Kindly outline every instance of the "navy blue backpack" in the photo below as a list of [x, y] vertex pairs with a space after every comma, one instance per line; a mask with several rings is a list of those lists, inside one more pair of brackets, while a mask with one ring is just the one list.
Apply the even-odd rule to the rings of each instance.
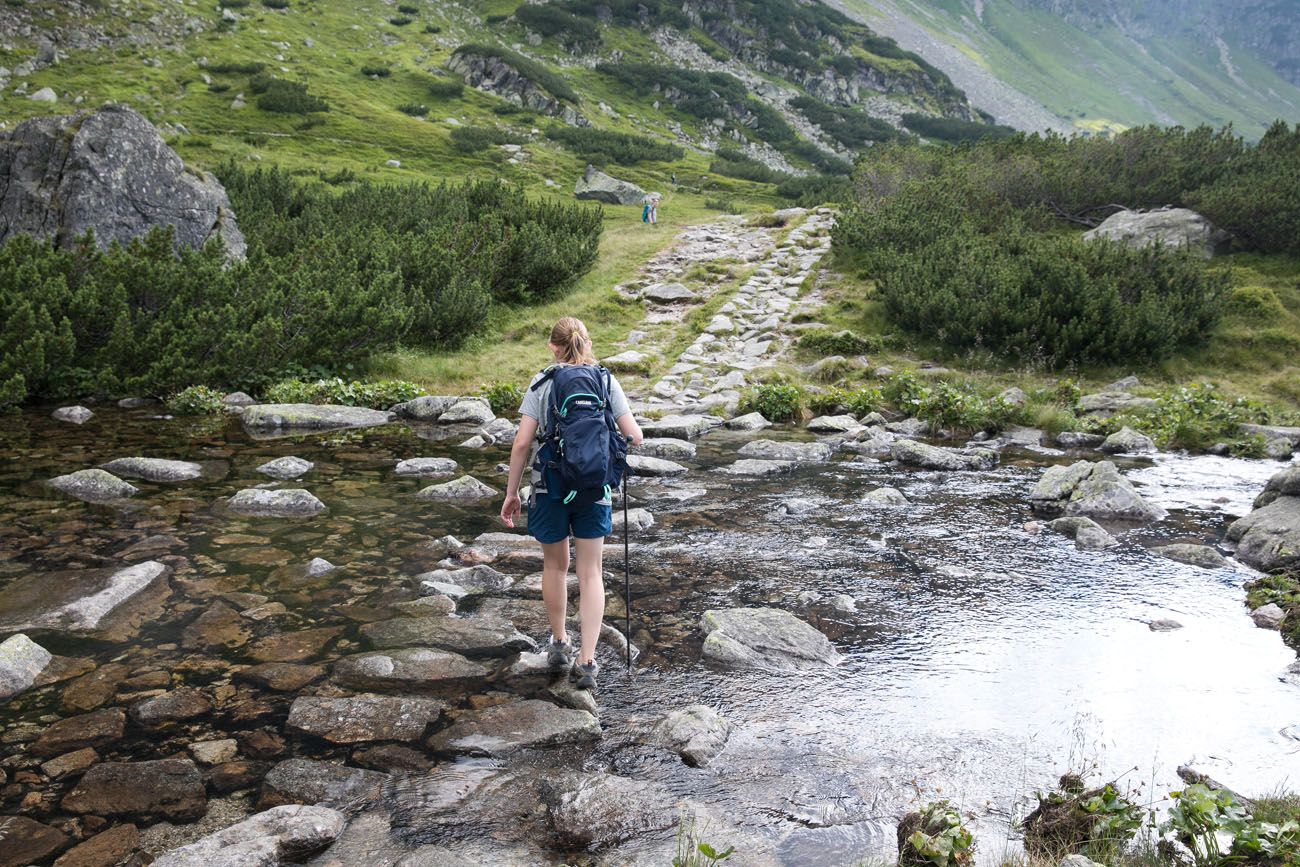
[[626, 469], [627, 446], [619, 432], [609, 403], [610, 373], [605, 368], [593, 365], [561, 366], [551, 367], [530, 389], [535, 390], [547, 381], [551, 382], [547, 422], [534, 467], [543, 474], [549, 496], [568, 505], [587, 505], [609, 497], [619, 484]]

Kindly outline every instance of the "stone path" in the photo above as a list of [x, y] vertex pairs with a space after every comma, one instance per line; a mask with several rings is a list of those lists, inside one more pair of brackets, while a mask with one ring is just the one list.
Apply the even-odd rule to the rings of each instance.
[[[790, 345], [789, 325], [795, 313], [819, 303], [815, 298], [798, 299], [803, 286], [830, 247], [829, 230], [835, 218], [829, 209], [780, 211], [795, 225], [778, 245], [779, 231], [756, 229], [731, 221], [694, 227], [683, 232], [677, 245], [650, 263], [643, 272], [654, 281], [639, 292], [647, 304], [646, 326], [682, 322], [693, 306], [713, 297], [713, 293], [678, 293], [664, 290], [677, 285], [694, 266], [730, 256], [757, 266], [690, 345], [675, 359], [675, 363], [641, 395], [635, 385], [630, 388], [638, 411], [658, 411], [684, 414], [704, 412], [721, 405], [733, 414], [750, 371], [773, 363]], [[675, 338], [677, 329], [662, 329], [654, 335], [634, 331], [627, 340], [636, 348], [609, 359], [631, 363], [652, 358]]]

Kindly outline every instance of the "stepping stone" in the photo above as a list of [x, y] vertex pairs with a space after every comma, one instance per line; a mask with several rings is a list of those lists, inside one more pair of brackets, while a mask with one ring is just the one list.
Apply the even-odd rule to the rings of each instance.
[[729, 466], [721, 467], [719, 471], [729, 475], [746, 476], [771, 476], [790, 472], [795, 466], [795, 462], [787, 461], [746, 458], [738, 460]]
[[428, 739], [427, 747], [436, 753], [502, 757], [526, 748], [542, 748], [599, 739], [602, 733], [597, 718], [587, 711], [560, 707], [547, 701], [530, 699], [463, 713], [452, 726], [436, 733]]
[[327, 848], [341, 835], [348, 823], [348, 816], [340, 811], [320, 806], [283, 805], [271, 808], [189, 844], [166, 852], [152, 863], [157, 867], [203, 867], [209, 865], [297, 863], [305, 856]]
[[403, 692], [419, 692], [473, 688], [491, 674], [488, 668], [457, 653], [429, 647], [410, 647], [393, 650], [370, 652], [346, 657], [335, 663], [331, 679], [340, 686], [350, 689]]
[[839, 664], [842, 658], [826, 636], [813, 627], [788, 612], [773, 608], [740, 608], [706, 611], [701, 620], [701, 629], [706, 635], [703, 647], [704, 657], [728, 668], [760, 668], [790, 671], [806, 671]]
[[834, 452], [830, 445], [820, 442], [806, 442], [778, 441], [761, 439], [749, 442], [739, 450], [739, 454], [746, 457], [788, 462], [825, 462], [830, 460]]
[[428, 594], [444, 594], [456, 600], [467, 595], [489, 593], [501, 593], [507, 591], [513, 583], [513, 579], [487, 565], [477, 565], [472, 567], [457, 569], [442, 569], [415, 575], [415, 580], [420, 584], [422, 592]]
[[484, 425], [492, 421], [495, 416], [486, 400], [479, 398], [469, 398], [458, 401], [437, 417], [438, 424], [461, 423], [468, 423], [478, 425]]
[[662, 477], [682, 475], [688, 472], [687, 468], [672, 461], [641, 454], [632, 454], [627, 456], [627, 464], [634, 476]]
[[394, 413], [357, 407], [308, 404], [256, 404], [244, 408], [240, 416], [245, 429], [251, 431], [304, 430], [328, 430], [342, 428], [367, 427], [390, 423], [396, 417]]
[[527, 650], [536, 650], [535, 642], [515, 628], [508, 620], [485, 616], [466, 618], [443, 616], [404, 617], [362, 625], [360, 633], [374, 649], [383, 650], [422, 646], [439, 648], [471, 657], [503, 657]]
[[725, 425], [728, 429], [747, 431], [760, 430], [771, 426], [773, 424], [758, 412], [753, 412], [734, 418], [726, 422]]
[[956, 471], [967, 470], [989, 470], [998, 463], [997, 453], [987, 449], [974, 449], [970, 451], [962, 451], [930, 445], [919, 441], [905, 439], [896, 441], [891, 445], [891, 457], [900, 464], [926, 469]]
[[397, 404], [389, 409], [400, 417], [420, 421], [434, 421], [453, 405], [459, 402], [461, 398], [453, 396], [422, 396], [409, 401]]
[[703, 767], [724, 748], [732, 726], [711, 707], [697, 704], [670, 713], [652, 730], [651, 739], [656, 743], [679, 754], [687, 765], [694, 767]]
[[190, 480], [202, 476], [202, 467], [194, 462], [137, 457], [115, 459], [100, 467], [117, 475], [157, 482], [170, 482]]
[[860, 427], [859, 421], [851, 415], [838, 415], [834, 416], [820, 416], [809, 421], [806, 426], [807, 430], [817, 432], [836, 432], [841, 433], [850, 431]]
[[666, 304], [682, 303], [696, 300], [699, 296], [681, 283], [673, 282], [669, 283], [654, 283], [642, 290], [641, 297], [655, 303]]
[[418, 499], [443, 501], [476, 500], [495, 497], [499, 492], [469, 475], [463, 475], [455, 480], [427, 487], [415, 494]]
[[643, 440], [640, 445], [634, 447], [632, 454], [664, 459], [669, 460], [687, 460], [692, 459], [696, 456], [697, 448], [695, 444], [685, 440], [674, 438], [654, 438]]
[[53, 478], [47, 482], [49, 486], [64, 493], [87, 502], [100, 503], [130, 497], [138, 493], [139, 489], [102, 469], [86, 469]]
[[303, 475], [314, 467], [314, 463], [294, 456], [285, 456], [267, 462], [257, 467], [256, 471], [276, 479], [283, 480], [295, 479]]
[[1182, 563], [1208, 569], [1215, 569], [1227, 567], [1229, 563], [1220, 553], [1213, 548], [1205, 545], [1183, 544], [1171, 544], [1151, 549], [1158, 555]]
[[697, 415], [669, 415], [656, 420], [647, 420], [641, 424], [642, 431], [649, 436], [666, 437], [689, 440], [697, 437], [723, 423], [722, 419], [713, 416]]
[[256, 488], [251, 488], [237, 492], [227, 503], [227, 508], [239, 514], [258, 517], [310, 517], [324, 511], [326, 507], [319, 499], [304, 489], [285, 489], [271, 490]]
[[868, 505], [890, 507], [910, 506], [910, 502], [903, 493], [896, 488], [885, 486], [874, 490], [863, 496], [861, 503]]
[[411, 698], [368, 694], [348, 697], [298, 696], [291, 706], [286, 724], [289, 730], [318, 737], [335, 744], [349, 744], [376, 741], [415, 741], [422, 737], [429, 725], [436, 721], [445, 705], [440, 701], [424, 698]]

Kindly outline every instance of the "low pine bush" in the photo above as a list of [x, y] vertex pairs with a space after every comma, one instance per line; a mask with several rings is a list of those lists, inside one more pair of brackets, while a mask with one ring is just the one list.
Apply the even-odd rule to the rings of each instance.
[[444, 78], [438, 78], [430, 83], [428, 89], [429, 95], [436, 99], [453, 99], [458, 98], [463, 94], [464, 84], [460, 79]]
[[265, 64], [258, 62], [221, 62], [208, 64], [205, 68], [208, 72], [216, 74], [232, 74], [255, 75], [265, 70]]
[[261, 0], [263, 6], [270, 9], [277, 10], [281, 10], [289, 8], [290, 4], [290, 0]]
[[545, 133], [547, 137], [564, 145], [590, 162], [599, 163], [612, 162], [621, 165], [631, 165], [650, 160], [669, 161], [680, 159], [684, 154], [683, 149], [676, 145], [647, 137], [632, 134], [577, 127], [558, 125], [549, 126]]
[[186, 388], [169, 398], [166, 405], [169, 411], [176, 415], [204, 415], [220, 411], [224, 408], [222, 392], [202, 385], [194, 385]]
[[423, 394], [423, 390], [413, 383], [397, 380], [375, 381], [347, 381], [337, 377], [310, 381], [294, 379], [277, 382], [264, 390], [263, 399], [269, 403], [310, 403], [331, 404], [382, 409], [410, 400]]
[[428, 107], [422, 104], [409, 103], [405, 103], [397, 106], [397, 110], [412, 117], [423, 117], [427, 115], [428, 111]]
[[582, 50], [589, 50], [599, 45], [601, 41], [600, 31], [594, 18], [581, 18], [566, 11], [555, 5], [548, 4], [544, 5], [522, 4], [515, 10], [514, 19], [527, 29], [544, 37], [554, 38], [563, 44]]
[[415, 15], [419, 13], [420, 9], [418, 6], [407, 4], [399, 4], [397, 8], [399, 12], [405, 15]]
[[517, 141], [514, 137], [506, 131], [493, 127], [461, 126], [452, 128], [450, 135], [450, 140], [454, 149], [462, 153], [475, 153], [485, 151], [492, 147]]
[[389, 66], [381, 64], [368, 64], [361, 67], [361, 74], [370, 77], [374, 77], [385, 78], [391, 76], [392, 71]]
[[739, 407], [741, 413], [759, 412], [770, 421], [794, 421], [801, 418], [806, 400], [804, 393], [797, 385], [784, 382], [772, 382], [759, 384], [748, 389], [741, 396]]
[[257, 105], [262, 110], [275, 113], [304, 114], [329, 111], [329, 107], [326, 101], [309, 93], [305, 84], [276, 78], [272, 78], [265, 90], [258, 98]]
[[389, 18], [388, 21], [391, 25], [398, 27], [402, 27], [410, 24], [413, 20], [413, 18], [406, 16], [400, 15]]

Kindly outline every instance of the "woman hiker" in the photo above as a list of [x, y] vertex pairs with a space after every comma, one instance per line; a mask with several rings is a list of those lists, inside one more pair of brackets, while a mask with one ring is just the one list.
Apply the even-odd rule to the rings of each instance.
[[[551, 666], [562, 669], [572, 664], [570, 675], [580, 689], [594, 689], [598, 667], [594, 656], [604, 614], [603, 541], [612, 531], [612, 502], [608, 486], [602, 498], [577, 506], [548, 495], [545, 476], [534, 467], [537, 451], [549, 431], [550, 399], [554, 373], [561, 368], [597, 365], [585, 324], [573, 317], [564, 317], [554, 325], [547, 344], [557, 363], [534, 376], [522, 400], [520, 424], [512, 447], [506, 494], [499, 516], [512, 529], [521, 510], [519, 491], [526, 460], [532, 468], [527, 531], [541, 543], [544, 555], [542, 593], [552, 633], [544, 649]], [[607, 377], [608, 405], [620, 433], [634, 446], [643, 439], [620, 384], [610, 375], [598, 373]], [[575, 539], [577, 576], [579, 580], [580, 646], [576, 655], [566, 630], [569, 536]]]

